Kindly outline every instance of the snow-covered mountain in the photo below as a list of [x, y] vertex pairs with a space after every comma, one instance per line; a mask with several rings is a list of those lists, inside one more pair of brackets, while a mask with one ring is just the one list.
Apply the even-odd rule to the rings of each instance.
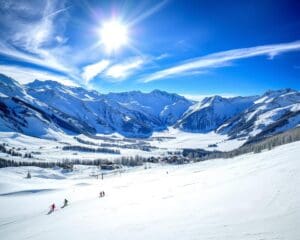
[[37, 80], [24, 86], [12, 79], [1, 74], [0, 89], [0, 101], [1, 107], [0, 112], [1, 122], [0, 131], [14, 131], [23, 133], [28, 135], [42, 137], [48, 137], [49, 132], [82, 133], [87, 134], [105, 133], [106, 134], [116, 132], [128, 137], [147, 137], [151, 135], [153, 131], [166, 129], [170, 125], [176, 122], [192, 103], [192, 102], [178, 95], [156, 90], [150, 93], [132, 92], [105, 95], [101, 94], [96, 91], [90, 91], [83, 88], [65, 86], [54, 81], [41, 81]]
[[110, 133], [117, 132], [128, 137], [146, 137], [151, 135], [154, 130], [160, 130], [164, 129], [169, 125], [177, 121], [180, 117], [192, 103], [179, 95], [162, 92], [157, 90], [150, 93], [133, 92], [121, 93], [113, 93], [106, 95], [76, 87], [68, 87], [52, 81], [35, 81], [25, 86], [29, 95], [48, 105], [52, 108], [64, 113], [85, 123], [97, 133]]
[[18, 82], [11, 78], [6, 76], [7, 75], [0, 74], [0, 91], [1, 95], [0, 95], [2, 98], [9, 97], [18, 97], [28, 101], [32, 101], [32, 99], [26, 92], [22, 85], [21, 86]]
[[58, 132], [65, 133], [88, 133], [90, 130], [86, 124], [59, 111], [51, 108], [48, 105], [41, 102], [27, 94], [26, 88], [14, 80], [1, 74], [0, 77], [0, 131], [11, 131], [20, 132], [32, 136], [50, 138]]
[[232, 118], [217, 129], [218, 133], [227, 134], [233, 138], [245, 136], [255, 137], [260, 137], [265, 136], [279, 132], [282, 132], [291, 128], [295, 127], [300, 124], [300, 94], [298, 91], [290, 89], [284, 89], [276, 91], [268, 91], [255, 101], [253, 105], [240, 114]]
[[226, 121], [234, 116], [235, 116], [251, 106], [258, 97], [257, 96], [249, 97], [244, 97], [224, 98], [220, 96], [215, 96], [211, 97], [207, 97], [200, 102], [190, 107], [184, 115], [182, 119], [177, 122], [176, 126], [185, 131], [194, 132], [199, 132], [203, 133], [215, 130]]
[[289, 89], [267, 92], [261, 96], [224, 98], [220, 96], [207, 97], [200, 102], [193, 102], [179, 95], [157, 90], [147, 93], [137, 91], [118, 93], [101, 94], [96, 91], [92, 91], [79, 87], [65, 86], [54, 81], [35, 81], [26, 85], [21, 85], [16, 81], [4, 75], [0, 75], [0, 131], [8, 131], [19, 132], [27, 135], [46, 138], [53, 137], [55, 133], [76, 134], [80, 133], [88, 135], [118, 133], [127, 137], [149, 137], [155, 131], [166, 130], [171, 125], [183, 131], [197, 133], [205, 133], [214, 131], [220, 134], [228, 135], [232, 138], [245, 137], [261, 137], [284, 131], [300, 124], [300, 92]]
[[185, 98], [176, 94], [172, 94], [162, 91], [158, 90], [154, 90], [149, 93], [143, 93], [139, 91], [135, 91], [122, 93], [109, 93], [106, 97], [110, 100], [116, 101], [122, 105], [129, 109], [138, 111], [142, 112], [161, 120], [163, 125], [172, 125], [176, 123], [180, 119], [183, 114], [193, 103]]
[[106, 133], [119, 132], [124, 135], [129, 136], [146, 136], [151, 134], [154, 120], [148, 118], [138, 112], [130, 111], [119, 104], [115, 102], [106, 100], [103, 96], [96, 92], [88, 91], [82, 88], [64, 86], [56, 82], [50, 81], [41, 82], [36, 80], [36, 81], [27, 85], [27, 92], [33, 97], [43, 103], [48, 104], [51, 108], [59, 111], [78, 120], [87, 124], [89, 128], [93, 129], [92, 133]]

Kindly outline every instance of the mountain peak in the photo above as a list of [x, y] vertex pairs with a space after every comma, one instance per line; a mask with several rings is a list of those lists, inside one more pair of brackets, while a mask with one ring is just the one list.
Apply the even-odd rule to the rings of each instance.
[[12, 79], [12, 78], [0, 73], [0, 82], [10, 85], [19, 85], [19, 84], [16, 80]]
[[224, 101], [225, 98], [221, 97], [223, 96], [216, 95], [212, 97], [212, 102], [220, 102]]
[[[292, 89], [288, 88], [279, 90], [267, 91], [263, 96], [237, 97], [228, 98], [217, 95], [208, 97], [197, 103], [189, 100], [177, 94], [156, 89], [150, 92], [146, 93], [139, 91], [133, 91], [118, 93], [101, 94], [96, 91], [90, 91], [84, 88], [67, 86], [55, 81], [49, 80], [44, 81], [36, 80], [26, 85], [21, 85], [16, 81], [0, 73], [0, 92], [7, 100], [10, 97], [16, 97], [48, 112], [50, 116], [56, 116], [64, 120], [64, 124], [69, 122], [69, 119], [73, 119], [76, 124], [71, 126], [67, 125], [68, 128], [74, 129], [78, 132], [103, 133], [108, 133], [117, 132], [129, 136], [148, 136], [154, 131], [165, 129], [169, 126], [175, 126], [185, 131], [204, 133], [210, 131], [216, 131], [224, 123], [233, 119], [230, 126], [236, 133], [249, 126], [247, 121], [251, 116], [247, 116], [252, 113], [256, 116], [259, 126], [266, 124], [258, 120], [269, 118], [271, 122], [275, 120], [267, 116], [274, 116], [272, 110], [278, 111], [278, 116], [286, 110], [298, 108], [300, 101], [300, 93]], [[54, 119], [50, 127], [64, 129], [57, 123], [57, 119]], [[240, 116], [240, 124], [235, 128], [236, 116]], [[219, 131], [232, 133], [228, 129], [223, 128]], [[24, 109], [23, 104], [19, 109]], [[24, 120], [28, 117], [25, 113]], [[244, 128], [237, 128], [242, 125]], [[263, 105], [263, 109], [258, 108]], [[19, 114], [27, 112], [25, 110]], [[42, 125], [47, 128], [50, 126]], [[45, 122], [49, 121], [48, 117]], [[262, 118], [258, 118], [261, 114]]]
[[296, 93], [297, 91], [291, 88], [283, 88], [285, 89], [273, 90], [269, 90], [264, 93], [263, 96], [267, 96], [278, 95], [289, 93], [294, 92]]
[[171, 94], [169, 93], [168, 93], [165, 91], [157, 89], [152, 90], [150, 93], [155, 94], [165, 95], [166, 94]]
[[60, 83], [56, 81], [52, 80], [46, 80], [44, 81], [36, 79], [32, 82], [25, 85], [31, 88], [49, 87], [62, 87], [65, 86]]
[[21, 85], [15, 80], [3, 74], [0, 74], [0, 93], [1, 93], [8, 96], [21, 97], [25, 97], [26, 94]]

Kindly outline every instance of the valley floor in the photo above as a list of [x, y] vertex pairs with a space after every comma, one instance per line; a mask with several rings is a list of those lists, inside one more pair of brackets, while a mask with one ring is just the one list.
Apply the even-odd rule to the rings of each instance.
[[[152, 165], [151, 169], [135, 168], [125, 173], [108, 176], [101, 180], [92, 179], [88, 176], [96, 169], [80, 166], [72, 173], [64, 173], [59, 169], [54, 170], [35, 168], [10, 168], [0, 169], [0, 239], [11, 240], [32, 239], [86, 239], [90, 240], [97, 239], [156, 239], [181, 239], [237, 240], [282, 239], [300, 239], [300, 174], [300, 141], [257, 154], [248, 154], [229, 159], [212, 160], [199, 163], [180, 166], [160, 165]], [[70, 206], [47, 215], [51, 203], [62, 205], [64, 197], [70, 201]], [[23, 179], [29, 169], [32, 175], [32, 179]], [[99, 192], [103, 190], [107, 193], [104, 198], [98, 198]]]
[[[138, 139], [126, 138], [118, 134], [112, 134], [108, 135], [100, 134], [96, 136], [100, 139], [95, 139], [82, 135], [73, 136], [56, 133], [55, 139], [45, 139], [33, 137], [14, 132], [0, 132], [0, 144], [7, 144], [8, 149], [14, 148], [23, 155], [30, 152], [34, 158], [24, 159], [23, 157], [13, 156], [0, 152], [0, 158], [18, 161], [52, 161], [50, 162], [62, 161], [66, 159], [71, 160], [77, 159], [84, 160], [104, 159], [113, 160], [121, 158], [122, 156], [129, 157], [139, 156], [144, 157], [151, 157], [166, 156], [170, 152], [180, 151], [184, 148], [199, 148], [211, 151], [216, 150], [223, 151], [227, 151], [235, 149], [245, 143], [245, 139], [235, 139], [229, 140], [228, 136], [219, 134], [212, 132], [203, 134], [199, 133], [193, 133], [185, 132], [170, 127], [167, 131], [155, 132], [152, 137], [145, 139]], [[78, 146], [92, 148], [102, 147], [103, 144], [109, 145], [108, 149], [120, 151], [120, 154], [116, 154], [88, 152], [77, 151], [73, 150], [67, 151], [61, 150], [67, 146]], [[76, 140], [78, 138], [92, 144], [81, 143]], [[149, 151], [142, 150], [142, 147], [149, 148]], [[215, 147], [208, 147], [213, 144]]]

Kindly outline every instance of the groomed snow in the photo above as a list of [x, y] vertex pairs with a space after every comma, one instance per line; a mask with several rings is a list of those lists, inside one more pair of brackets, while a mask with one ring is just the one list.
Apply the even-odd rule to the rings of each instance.
[[[152, 146], [155, 146], [160, 148], [164, 148], [170, 150], [176, 150], [184, 148], [193, 148], [211, 150], [229, 151], [237, 148], [244, 144], [245, 140], [236, 139], [228, 140], [228, 136], [215, 133], [216, 132], [211, 132], [203, 134], [201, 133], [195, 133], [185, 132], [175, 128], [170, 127], [167, 131], [157, 132], [153, 133], [153, 138], [161, 138], [163, 139], [150, 142]], [[209, 148], [208, 146], [212, 144], [217, 144], [217, 147]]]
[[[166, 166], [152, 165], [151, 169], [138, 168], [126, 173], [108, 176], [103, 181], [89, 178], [89, 174], [95, 172], [95, 168], [80, 167], [73, 173], [66, 174], [58, 170], [48, 170], [36, 168], [10, 168], [0, 169], [0, 238], [5, 240], [36, 239], [50, 240], [57, 239], [85, 239], [89, 240], [98, 239], [112, 240], [121, 239], [165, 239], [180, 240], [184, 239], [235, 240], [282, 239], [295, 240], [300, 238], [300, 174], [300, 141], [257, 154], [249, 154], [230, 159], [212, 160], [195, 164], [176, 166], [164, 165]], [[70, 205], [47, 216], [49, 206], [53, 201], [60, 206], [65, 197], [69, 199]], [[23, 179], [29, 169], [32, 173], [33, 179]], [[99, 200], [98, 195], [102, 189], [107, 195]]]

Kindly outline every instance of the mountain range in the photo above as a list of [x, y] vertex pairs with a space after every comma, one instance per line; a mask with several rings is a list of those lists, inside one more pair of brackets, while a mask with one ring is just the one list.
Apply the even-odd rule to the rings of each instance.
[[157, 90], [147, 93], [136, 91], [104, 94], [79, 87], [66, 86], [54, 81], [42, 81], [36, 80], [26, 85], [22, 85], [10, 77], [0, 74], [0, 131], [8, 131], [19, 132], [27, 135], [44, 138], [51, 138], [53, 133], [76, 134], [80, 133], [88, 135], [118, 133], [126, 137], [143, 138], [151, 136], [154, 131], [162, 131], [171, 126], [187, 132], [198, 133], [205, 133], [214, 131], [220, 134], [225, 134], [232, 138], [238, 138], [245, 137], [250, 139], [261, 138], [296, 127], [300, 122], [300, 93], [292, 89], [284, 89], [273, 91], [269, 91], [260, 96], [237, 97], [227, 98], [219, 96], [207, 97], [198, 102], [187, 99], [180, 95]]

